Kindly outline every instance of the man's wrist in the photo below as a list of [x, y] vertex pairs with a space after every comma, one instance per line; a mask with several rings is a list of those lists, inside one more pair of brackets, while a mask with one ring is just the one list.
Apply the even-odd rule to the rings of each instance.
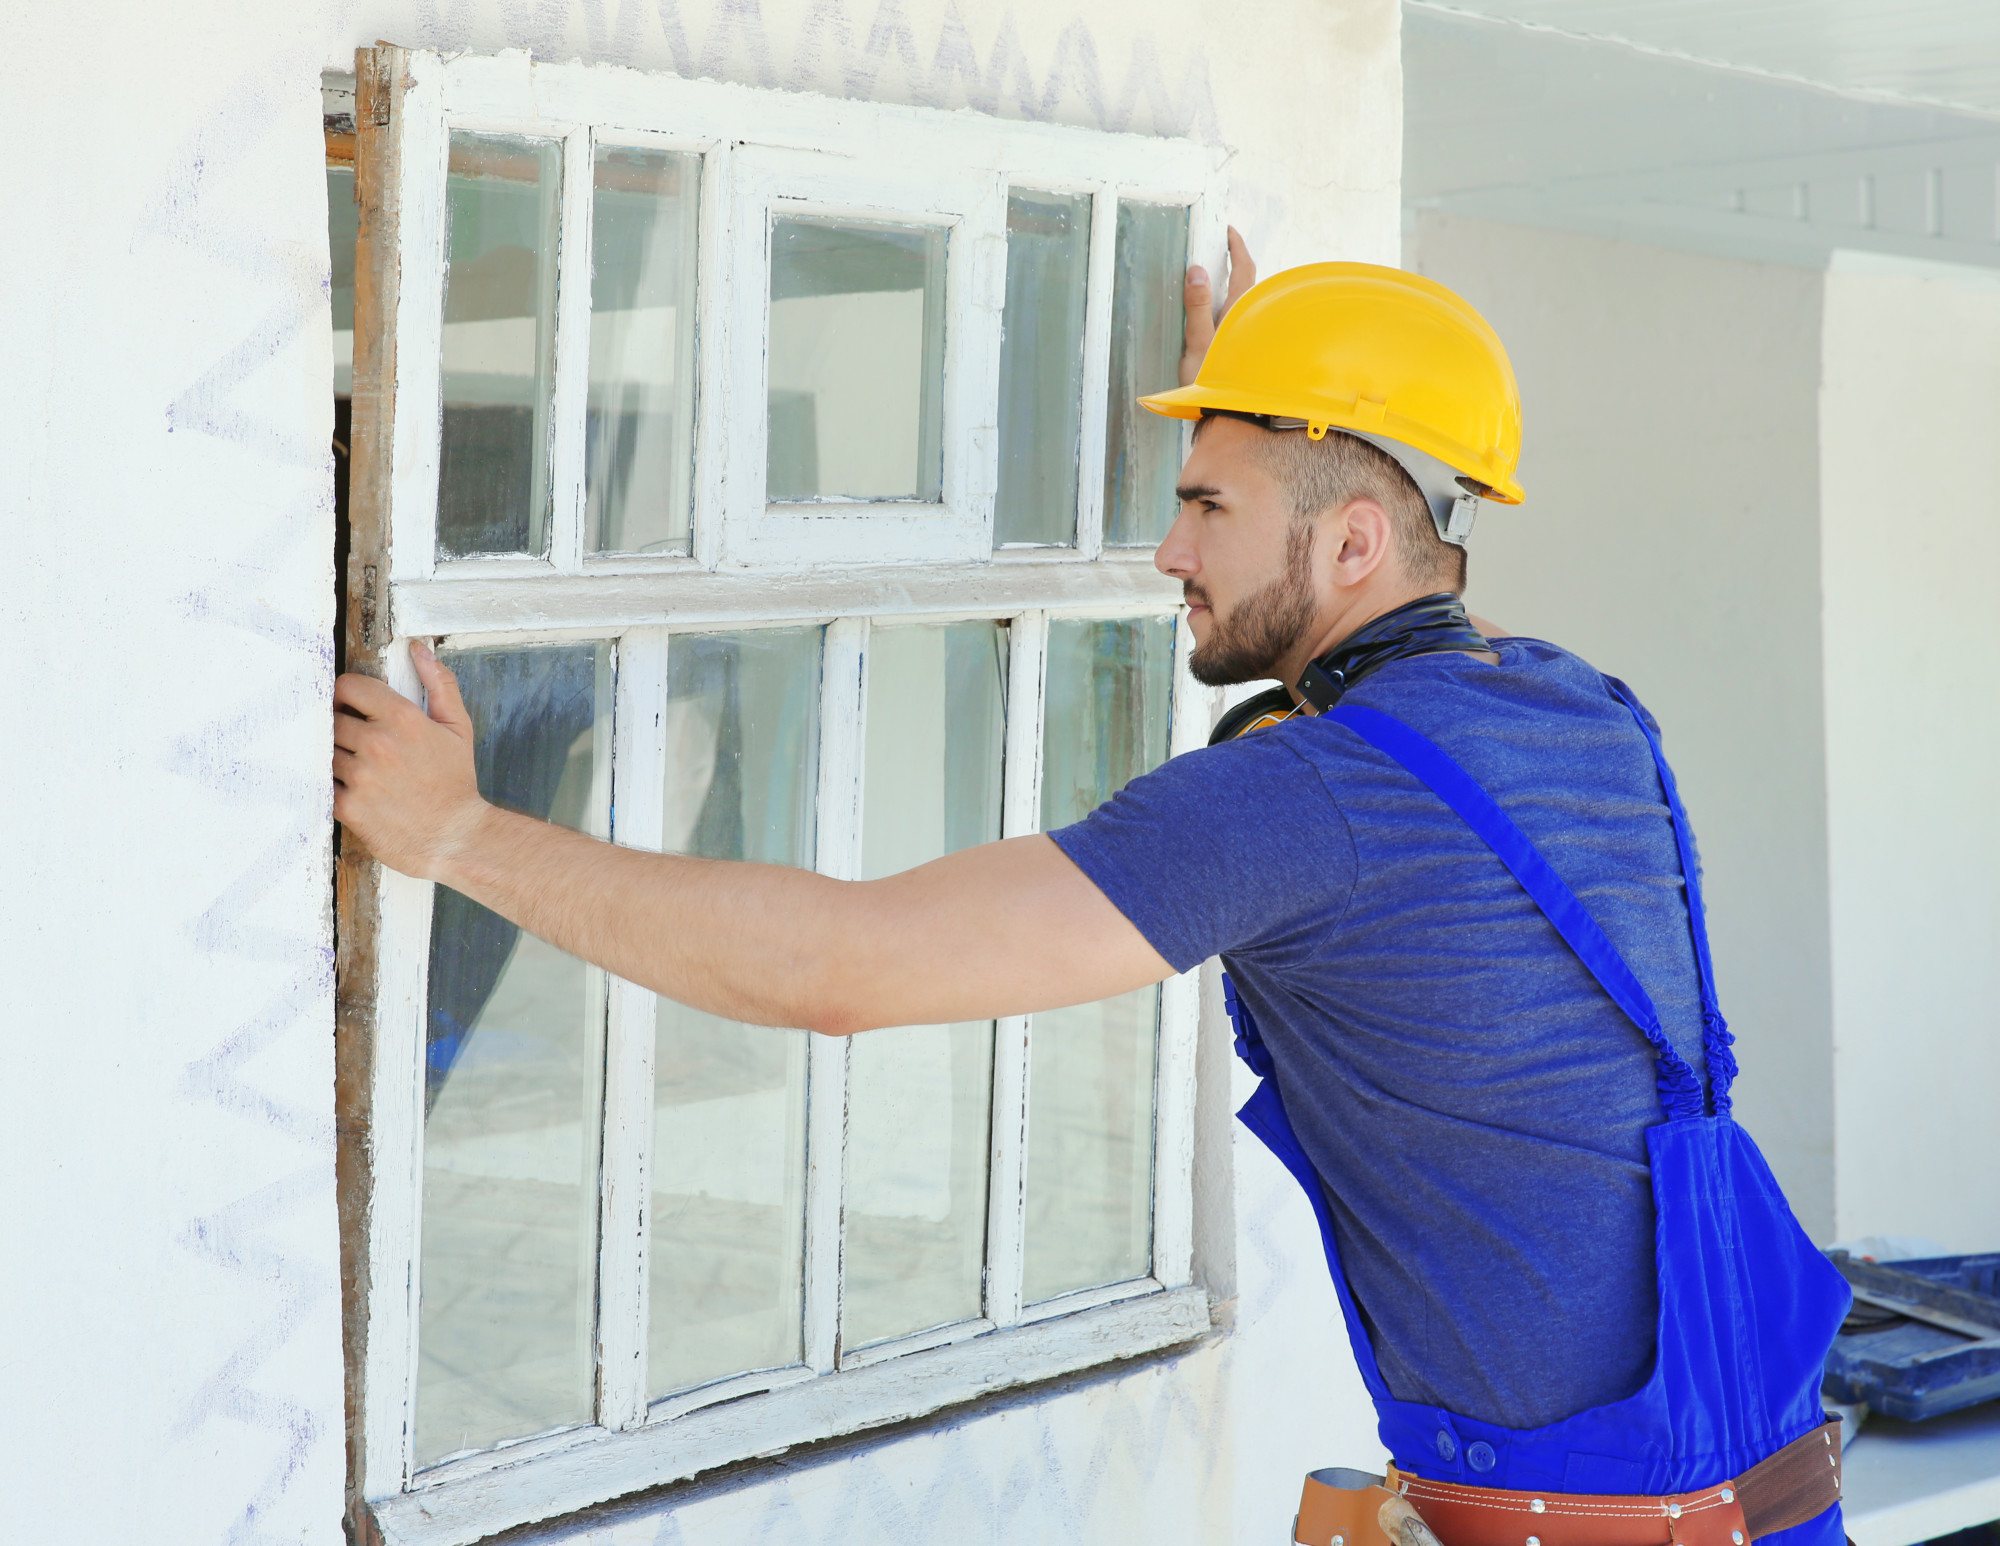
[[432, 867], [431, 880], [473, 896], [484, 878], [490, 878], [491, 864], [481, 861], [490, 851], [499, 826], [508, 813], [477, 797], [445, 824]]

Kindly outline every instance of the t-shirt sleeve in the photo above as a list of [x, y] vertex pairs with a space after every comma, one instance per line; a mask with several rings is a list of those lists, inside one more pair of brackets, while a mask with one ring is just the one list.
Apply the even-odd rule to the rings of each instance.
[[1346, 823], [1316, 770], [1275, 736], [1263, 731], [1233, 742], [1184, 754], [1132, 782], [1080, 822], [1050, 833], [1052, 839], [1177, 971], [1185, 971], [1212, 955], [1248, 949], [1315, 923], [1333, 922], [1344, 911], [1356, 875], [1354, 849]]

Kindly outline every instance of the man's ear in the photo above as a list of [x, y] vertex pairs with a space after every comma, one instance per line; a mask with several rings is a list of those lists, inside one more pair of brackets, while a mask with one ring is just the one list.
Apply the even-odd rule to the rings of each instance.
[[1374, 499], [1362, 496], [1351, 500], [1334, 515], [1328, 535], [1340, 539], [1333, 561], [1335, 583], [1345, 586], [1357, 585], [1391, 558], [1394, 539], [1391, 520], [1385, 509]]

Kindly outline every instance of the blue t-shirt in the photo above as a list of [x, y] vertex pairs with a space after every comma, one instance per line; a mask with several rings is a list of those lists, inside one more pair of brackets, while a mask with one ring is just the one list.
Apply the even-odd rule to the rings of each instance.
[[[1653, 1205], [1643, 1129], [1662, 1120], [1651, 1050], [1494, 855], [1451, 810], [1400, 765], [1336, 721], [1303, 716], [1170, 761], [1052, 838], [1177, 970], [1220, 953], [1269, 1050], [1287, 1112], [1327, 1191], [1345, 1270], [1391, 1394], [1510, 1427], [1537, 1427], [1634, 1392], [1650, 1374], [1657, 1320]], [[1676, 844], [1649, 746], [1631, 715], [1584, 660], [1538, 640], [1496, 639], [1499, 664], [1447, 652], [1392, 662], [1359, 682], [1343, 701], [1387, 712], [1438, 743], [1509, 813], [1588, 908], [1652, 997], [1670, 1040], [1701, 1070], [1700, 1000]]]

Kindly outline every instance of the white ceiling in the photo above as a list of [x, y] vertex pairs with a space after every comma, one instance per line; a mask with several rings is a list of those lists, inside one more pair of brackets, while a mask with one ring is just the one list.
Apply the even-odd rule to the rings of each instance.
[[[1508, 13], [1503, 19], [1411, 0], [1404, 11], [1405, 204], [1761, 259], [1817, 265], [1841, 248], [2000, 268], [2000, 0], [1907, 0], [1905, 6], [1844, 0], [1493, 0], [1480, 10]], [[1885, 94], [1885, 79], [1940, 81], [1948, 63], [1956, 92], [1984, 91], [1995, 110], [1977, 113]], [[1831, 85], [1792, 79], [1810, 66]], [[1629, 40], [1585, 34], [1619, 27]]]
[[1456, 0], [1451, 9], [1627, 43], [1662, 52], [1820, 83], [1844, 91], [1888, 94], [2000, 115], [2000, 5], [1993, 0]]

